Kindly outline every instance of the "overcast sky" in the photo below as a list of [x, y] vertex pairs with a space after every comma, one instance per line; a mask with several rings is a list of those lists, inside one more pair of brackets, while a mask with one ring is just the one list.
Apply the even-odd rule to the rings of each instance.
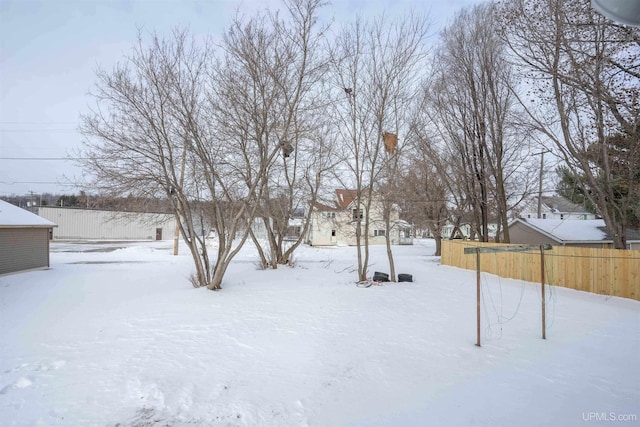
[[[72, 162], [65, 160], [44, 160], [63, 158], [73, 154], [74, 149], [80, 146], [81, 136], [77, 131], [79, 116], [92, 101], [86, 94], [95, 82], [95, 71], [98, 66], [109, 68], [131, 49], [136, 40], [138, 29], [165, 33], [178, 26], [187, 27], [196, 35], [210, 34], [219, 37], [239, 7], [247, 16], [269, 5], [273, 11], [281, 3], [277, 0], [14, 0], [0, 0], [0, 196], [34, 193], [78, 193], [78, 188], [62, 185], [82, 173]], [[342, 23], [359, 14], [399, 13], [411, 10], [431, 13], [434, 34], [451, 19], [458, 9], [482, 0], [334, 0], [324, 13]]]

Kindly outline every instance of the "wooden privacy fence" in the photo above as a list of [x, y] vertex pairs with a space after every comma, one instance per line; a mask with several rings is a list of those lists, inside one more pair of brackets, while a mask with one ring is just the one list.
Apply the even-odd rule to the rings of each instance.
[[[544, 251], [545, 275], [545, 282], [552, 285], [601, 294], [640, 300], [640, 251], [609, 249], [553, 246], [551, 250]], [[481, 271], [504, 277], [539, 283], [541, 279], [540, 251], [508, 252], [485, 253], [480, 258], [480, 267]], [[464, 254], [464, 247], [511, 246], [503, 244], [477, 242], [473, 241], [445, 240], [442, 244], [441, 264], [472, 270], [476, 269], [476, 256]]]

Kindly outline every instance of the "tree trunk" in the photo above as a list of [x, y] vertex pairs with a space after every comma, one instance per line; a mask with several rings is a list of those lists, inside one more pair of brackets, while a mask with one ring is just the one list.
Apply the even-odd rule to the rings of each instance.
[[250, 229], [249, 233], [252, 240], [253, 241], [260, 258], [260, 267], [262, 268], [266, 268], [269, 264], [265, 254], [261, 246], [252, 229]]
[[442, 238], [439, 234], [439, 236], [435, 237], [436, 250], [435, 251], [434, 256], [441, 256], [442, 246]]
[[389, 278], [391, 282], [396, 282], [395, 265], [391, 245], [391, 229], [389, 216], [387, 215], [385, 219], [385, 240], [387, 256], [389, 262], [389, 266], [390, 270]]

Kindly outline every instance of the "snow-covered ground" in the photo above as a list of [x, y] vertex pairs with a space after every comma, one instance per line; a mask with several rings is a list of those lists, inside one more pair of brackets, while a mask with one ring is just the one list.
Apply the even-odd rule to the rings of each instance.
[[[356, 248], [301, 248], [296, 254], [294, 267], [258, 271], [255, 250], [247, 245], [233, 263], [220, 292], [192, 288], [188, 278], [193, 269], [186, 248], [173, 257], [171, 241], [96, 245], [52, 243], [51, 269], [0, 277], [0, 426], [147, 426], [544, 426], [638, 425], [640, 414], [640, 302], [548, 287], [547, 341], [541, 339], [539, 285], [482, 274], [482, 348], [475, 347], [475, 272], [440, 265], [431, 240], [423, 240], [412, 246], [394, 247], [397, 272], [413, 274], [415, 282], [360, 288], [355, 285]], [[371, 271], [388, 271], [383, 247], [373, 247]]]

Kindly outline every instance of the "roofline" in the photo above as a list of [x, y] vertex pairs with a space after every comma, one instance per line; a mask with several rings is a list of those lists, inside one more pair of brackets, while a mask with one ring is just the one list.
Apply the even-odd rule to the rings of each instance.
[[[558, 238], [528, 222], [523, 218], [516, 218], [508, 224], [510, 226], [516, 222], [519, 222], [548, 237], [553, 240], [563, 245], [570, 244], [612, 244], [615, 242], [611, 239], [595, 240], [563, 240]], [[627, 239], [625, 243], [636, 243], [640, 242], [640, 240], [635, 239]]]
[[542, 229], [539, 228], [530, 223], [528, 223], [525, 219], [521, 218], [516, 218], [513, 222], [512, 224], [516, 222], [519, 222], [525, 225], [553, 240], [559, 243], [566, 243], [567, 241], [562, 240], [551, 234]]
[[[560, 241], [564, 244], [593, 244], [591, 243], [598, 244], [614, 244], [613, 240], [568, 240], [564, 241]], [[626, 240], [626, 243], [640, 243], [640, 240]]]
[[172, 212], [163, 212], [141, 211], [132, 211], [118, 210], [99, 208], [92, 208], [76, 206], [55, 206], [45, 205], [43, 206], [37, 206], [38, 209], [46, 209], [69, 210], [74, 210], [79, 211], [81, 210], [95, 212], [101, 212], [129, 214], [140, 214], [163, 215], [176, 215]]
[[316, 202], [312, 203], [310, 203], [312, 210], [314, 209], [318, 211], [327, 212], [329, 212], [334, 211], [334, 212], [343, 210], [344, 209], [335, 206], [331, 207], [333, 206], [326, 205], [322, 203]]
[[559, 242], [563, 244], [613, 244], [613, 240], [560, 240]]
[[0, 225], [0, 229], [5, 229], [24, 228], [51, 228], [58, 227], [58, 225], [56, 224], [52, 224], [50, 225]]

